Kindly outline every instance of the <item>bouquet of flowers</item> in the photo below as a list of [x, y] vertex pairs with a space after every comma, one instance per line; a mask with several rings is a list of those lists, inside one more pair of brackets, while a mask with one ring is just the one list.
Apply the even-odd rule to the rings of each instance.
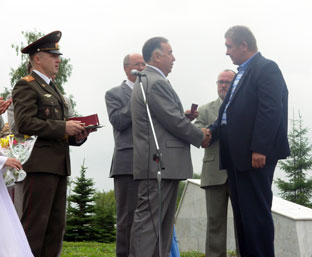
[[[20, 161], [22, 165], [29, 159], [31, 153], [37, 138], [37, 136], [32, 136], [16, 137], [13, 135], [9, 135], [5, 138], [0, 138], [0, 153], [4, 156], [12, 158], [15, 158]], [[19, 182], [24, 180], [26, 176], [26, 172], [23, 170], [7, 169], [3, 176], [4, 176], [4, 180], [7, 186], [11, 186], [15, 184], [15, 182]]]

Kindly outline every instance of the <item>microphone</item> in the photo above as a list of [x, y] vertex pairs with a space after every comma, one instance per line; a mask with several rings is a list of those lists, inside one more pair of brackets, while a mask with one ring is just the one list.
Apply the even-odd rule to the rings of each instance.
[[139, 71], [135, 69], [133, 69], [133, 71], [132, 69], [130, 73], [134, 76], [140, 76], [138, 77], [146, 76], [146, 75]]

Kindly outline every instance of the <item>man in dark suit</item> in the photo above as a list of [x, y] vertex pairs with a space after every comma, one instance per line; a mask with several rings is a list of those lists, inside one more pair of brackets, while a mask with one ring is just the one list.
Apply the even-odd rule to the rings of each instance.
[[247, 27], [241, 26], [233, 26], [225, 34], [226, 54], [230, 56], [234, 64], [239, 65], [238, 72], [220, 109], [217, 121], [210, 127], [212, 134], [212, 142], [220, 135], [220, 168], [227, 169], [231, 193], [231, 198], [238, 236], [240, 252], [242, 257], [274, 257], [274, 226], [271, 213], [272, 199], [271, 186], [275, 167], [279, 159], [286, 158], [290, 153], [287, 139], [288, 105], [288, 90], [280, 70], [276, 63], [263, 57], [258, 51], [255, 37]]
[[143, 56], [147, 66], [143, 72], [144, 76], [142, 77], [144, 90], [146, 95], [161, 154], [161, 160], [165, 168], [161, 172], [162, 176], [161, 187], [162, 214], [161, 219], [162, 235], [162, 253], [158, 253], [158, 235], [159, 215], [158, 186], [156, 178], [160, 166], [152, 159], [156, 149], [152, 131], [147, 115], [147, 111], [140, 86], [136, 80], [131, 97], [131, 105], [134, 153], [133, 168], [134, 179], [140, 180], [138, 195], [138, 202], [131, 232], [130, 257], [146, 257], [159, 256], [168, 257], [171, 244], [171, 239], [173, 228], [178, 186], [179, 181], [191, 177], [193, 172], [190, 151], [190, 143], [198, 147], [207, 141], [206, 130], [197, 128], [185, 116], [180, 99], [167, 79], [175, 60], [171, 47], [167, 39], [160, 37], [148, 39], [143, 47]]
[[134, 69], [141, 71], [145, 68], [145, 63], [141, 54], [128, 54], [124, 59], [123, 64], [127, 79], [123, 81], [121, 85], [113, 88], [106, 92], [105, 98], [109, 119], [113, 127], [115, 144], [113, 158], [111, 167], [110, 176], [114, 178], [114, 187], [116, 203], [117, 215], [116, 256], [119, 257], [129, 257], [130, 239], [130, 233], [133, 221], [134, 212], [137, 205], [138, 181], [133, 180], [133, 151], [132, 126], [130, 104], [130, 97], [136, 77], [131, 74], [131, 70]]
[[38, 137], [30, 157], [23, 167], [27, 173], [27, 177], [23, 182], [23, 204], [21, 221], [33, 253], [35, 257], [57, 257], [61, 248], [65, 223], [65, 212], [66, 200], [67, 178], [70, 174], [69, 144], [74, 145], [81, 145], [89, 134], [79, 121], [67, 121], [68, 109], [60, 92], [50, 80], [58, 71], [60, 60], [60, 55], [58, 43], [61, 37], [61, 31], [55, 31], [41, 38], [21, 50], [23, 54], [29, 54], [33, 70], [31, 74], [18, 81], [13, 90], [14, 118], [19, 133], [29, 135], [37, 135]]
[[[219, 141], [216, 141], [205, 149], [205, 153], [203, 161], [201, 176], [201, 187], [205, 190], [206, 200], [207, 222], [206, 244], [205, 253], [206, 257], [226, 257], [227, 253], [226, 243], [227, 239], [227, 215], [229, 195], [230, 194], [229, 189], [227, 171], [219, 169]], [[218, 112], [221, 105], [235, 76], [235, 72], [231, 70], [224, 70], [218, 75], [217, 86], [218, 98], [215, 100], [198, 108], [198, 116], [194, 124], [200, 128], [206, 127], [214, 123], [218, 116]]]

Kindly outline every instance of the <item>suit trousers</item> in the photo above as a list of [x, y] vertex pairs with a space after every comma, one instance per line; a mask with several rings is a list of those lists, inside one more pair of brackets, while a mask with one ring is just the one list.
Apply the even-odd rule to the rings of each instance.
[[[134, 220], [131, 232], [130, 257], [159, 257], [159, 251], [158, 239], [159, 229], [159, 205], [158, 182], [154, 179], [149, 180], [141, 180], [140, 182], [138, 194], [138, 201], [137, 208], [134, 215]], [[169, 257], [173, 230], [174, 220], [178, 190], [179, 180], [162, 179], [161, 184], [162, 214], [161, 218], [162, 226], [162, 257]]]
[[137, 200], [139, 181], [133, 180], [133, 175], [114, 175], [114, 186], [116, 203], [117, 217], [117, 222], [116, 245], [116, 257], [129, 257], [130, 241], [130, 234], [133, 221], [134, 214], [137, 204]]
[[226, 257], [227, 255], [226, 241], [227, 237], [227, 216], [229, 193], [229, 187], [227, 182], [224, 184], [205, 187], [206, 202], [207, 222], [206, 242], [205, 257]]
[[67, 177], [46, 173], [28, 173], [26, 178], [23, 182], [23, 211], [21, 219], [21, 222], [23, 226], [32, 251], [35, 257], [55, 257], [59, 255], [62, 246], [63, 234], [65, 226], [66, 191], [67, 189]]
[[226, 125], [221, 128], [221, 142], [225, 151], [223, 154], [226, 159], [226, 164], [231, 195], [231, 200], [237, 231], [241, 257], [274, 257], [274, 225], [271, 210], [273, 194], [271, 189], [274, 171], [277, 162], [270, 163], [266, 164], [264, 168], [257, 169], [253, 168], [249, 170], [241, 171], [235, 168], [232, 161], [231, 154], [228, 149], [228, 141], [226, 129]]

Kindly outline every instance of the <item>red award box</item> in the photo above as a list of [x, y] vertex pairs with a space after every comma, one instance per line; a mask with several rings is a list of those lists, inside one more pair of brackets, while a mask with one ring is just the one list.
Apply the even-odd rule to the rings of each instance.
[[91, 114], [93, 115], [85, 116], [75, 117], [69, 118], [69, 120], [73, 120], [80, 121], [82, 123], [84, 123], [84, 127], [87, 129], [91, 129], [90, 132], [96, 131], [97, 128], [101, 128], [102, 127], [99, 123], [98, 115], [96, 114]]

